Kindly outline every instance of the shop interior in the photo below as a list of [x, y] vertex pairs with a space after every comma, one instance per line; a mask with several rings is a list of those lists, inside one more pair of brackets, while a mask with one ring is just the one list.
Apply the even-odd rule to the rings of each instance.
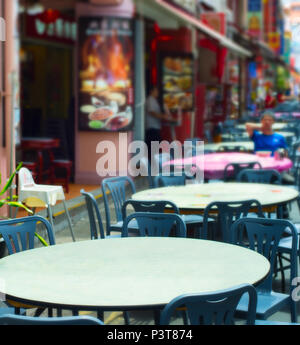
[[[52, 149], [55, 159], [66, 159], [74, 162], [75, 119], [74, 90], [74, 59], [76, 32], [74, 16], [74, 10], [48, 10], [38, 13], [29, 10], [34, 7], [24, 7], [21, 4], [19, 16], [20, 46], [20, 115], [21, 125], [20, 134], [21, 138], [58, 138], [60, 145]], [[22, 150], [17, 150], [17, 160], [30, 161], [35, 159], [35, 152]], [[48, 150], [43, 150], [44, 164], [49, 164]]]

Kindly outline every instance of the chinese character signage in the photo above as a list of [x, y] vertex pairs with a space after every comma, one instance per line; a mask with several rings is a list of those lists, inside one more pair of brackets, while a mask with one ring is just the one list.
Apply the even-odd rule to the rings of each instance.
[[134, 58], [133, 25], [133, 20], [126, 18], [114, 18], [110, 17], [98, 18], [81, 17], [79, 20], [79, 50], [78, 54], [79, 70], [79, 129], [91, 131], [126, 131], [131, 129], [133, 125], [134, 115], [134, 98], [133, 75], [134, 68], [133, 63]]
[[200, 18], [202, 22], [214, 30], [218, 32], [223, 35], [226, 35], [226, 15], [223, 13], [218, 13], [213, 12], [209, 13], [205, 13], [201, 14]]
[[280, 51], [281, 43], [281, 37], [279, 32], [269, 32], [267, 35], [268, 39], [268, 43], [269, 47], [275, 51], [277, 53], [281, 52]]
[[262, 0], [248, 0], [248, 32], [250, 35], [260, 39], [262, 37], [263, 29], [262, 4]]

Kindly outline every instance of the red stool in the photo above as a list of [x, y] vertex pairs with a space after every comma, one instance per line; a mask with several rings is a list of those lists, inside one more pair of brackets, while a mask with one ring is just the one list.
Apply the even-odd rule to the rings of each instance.
[[56, 159], [58, 160], [52, 160], [51, 163], [51, 183], [53, 184], [55, 180], [59, 180], [58, 179], [55, 174], [56, 169], [66, 170], [65, 171], [65, 176], [63, 179], [63, 186], [65, 189], [67, 194], [69, 191], [69, 183], [71, 175], [71, 170], [73, 163], [72, 161], [68, 160], [63, 160]]

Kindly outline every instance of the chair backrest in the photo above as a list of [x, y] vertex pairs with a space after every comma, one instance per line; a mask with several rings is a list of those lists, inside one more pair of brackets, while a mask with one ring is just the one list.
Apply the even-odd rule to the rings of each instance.
[[257, 302], [257, 293], [254, 287], [248, 284], [244, 284], [235, 287], [220, 291], [212, 292], [213, 293], [186, 294], [176, 297], [166, 305], [161, 314], [160, 325], [169, 325], [172, 317], [178, 308], [185, 308], [189, 325], [234, 325], [235, 321], [235, 313], [239, 302], [244, 293], [249, 295], [248, 311], [246, 319], [247, 325], [254, 325], [255, 321]]
[[91, 193], [85, 192], [83, 188], [80, 192], [85, 198], [85, 200], [88, 212], [90, 228], [91, 240], [98, 239], [99, 237], [103, 239], [104, 238], [105, 238], [103, 225], [101, 216], [97, 201], [96, 200], [94, 196]]
[[8, 251], [9, 255], [34, 248], [34, 244], [37, 231], [37, 224], [42, 223], [46, 230], [48, 237], [50, 246], [55, 244], [55, 239], [52, 227], [50, 223], [44, 218], [40, 216], [30, 216], [28, 217], [19, 218], [8, 220], [0, 220], [0, 234], [3, 238], [6, 244]]
[[20, 169], [18, 173], [18, 184], [19, 190], [22, 190], [23, 187], [30, 187], [35, 186], [35, 183], [31, 173], [29, 169], [23, 167], [23, 168]]
[[217, 150], [217, 152], [247, 152], [247, 150], [244, 146], [236, 145], [221, 145]]
[[79, 316], [57, 317], [36, 317], [24, 316], [11, 314], [8, 314], [0, 316], [0, 325], [58, 325], [97, 325], [101, 326], [105, 324], [98, 319], [94, 317], [88, 316]]
[[261, 164], [258, 162], [245, 162], [241, 163], [230, 163], [225, 166], [224, 173], [224, 181], [229, 181], [227, 180], [231, 179], [235, 180], [237, 176], [240, 172], [241, 171], [245, 169], [252, 169], [255, 167], [259, 168], [260, 169], [262, 168]]
[[147, 175], [148, 182], [149, 184], [149, 188], [153, 188], [154, 186], [153, 177], [152, 179], [151, 170], [151, 166], [148, 158], [147, 157], [143, 157], [139, 160], [140, 168], [143, 169], [143, 173], [146, 173]]
[[237, 181], [240, 182], [262, 183], [271, 184], [278, 184], [278, 185], [282, 184], [282, 179], [280, 174], [278, 171], [271, 169], [245, 169], [240, 172], [237, 176]]
[[177, 176], [173, 174], [171, 174], [168, 176], [159, 175], [154, 177], [154, 184], [155, 188], [161, 187], [172, 186], [182, 186], [186, 184], [186, 176], [184, 173], [181, 175]]
[[[185, 183], [187, 182], [191, 182], [192, 181], [196, 183], [201, 183], [203, 182], [204, 172], [202, 174], [198, 165], [196, 164], [177, 164], [173, 163], [168, 166], [164, 167], [163, 170], [162, 176], [164, 176], [164, 173], [169, 172], [172, 177], [175, 176], [179, 176], [184, 175], [186, 180]], [[158, 182], [163, 185], [163, 181], [162, 184], [161, 181], [156, 181], [156, 183]]]
[[[242, 218], [233, 223], [230, 230], [230, 243], [248, 248], [256, 251], [267, 258], [269, 260], [271, 268], [267, 276], [258, 287], [260, 289], [268, 292], [272, 290], [272, 283], [279, 242], [282, 238], [289, 231], [291, 235], [292, 242], [292, 246], [290, 254], [291, 263], [290, 272], [290, 282], [297, 276], [297, 249], [298, 241], [297, 231], [294, 225], [290, 221], [281, 219], [259, 218], [247, 218]], [[289, 285], [292, 289], [292, 284]]]
[[153, 163], [155, 164], [154, 169], [157, 173], [158, 174], [160, 174], [162, 172], [163, 166], [164, 163], [169, 161], [173, 158], [171, 154], [172, 153], [162, 152], [162, 153], [156, 154], [155, 153], [154, 158], [153, 156], [154, 161]]
[[165, 200], [151, 201], [145, 201], [129, 199], [125, 201], [122, 207], [122, 214], [123, 220], [126, 219], [127, 215], [127, 207], [130, 206], [133, 208], [134, 212], [147, 212], [164, 213], [167, 208], [169, 212], [170, 210], [177, 214], [181, 213], [180, 212], [177, 206], [177, 205], [170, 201]]
[[[247, 217], [250, 212], [255, 212], [258, 217], [264, 217], [262, 210], [262, 207], [259, 201], [254, 199], [249, 200], [239, 201], [232, 202], [230, 201], [218, 202], [212, 202], [205, 208], [203, 216], [203, 233], [199, 235], [201, 238], [206, 239], [211, 236], [213, 239], [218, 238], [221, 234], [221, 239], [223, 242], [230, 243], [230, 228], [233, 222], [242, 217]], [[217, 224], [216, 228], [220, 231], [220, 234], [211, 234], [208, 233], [209, 218], [214, 218], [217, 220]]]
[[131, 194], [135, 194], [136, 190], [135, 186], [131, 178], [126, 176], [122, 177], [116, 177], [108, 178], [103, 180], [101, 185], [103, 194], [105, 208], [106, 220], [106, 232], [109, 236], [110, 232], [111, 218], [110, 212], [109, 203], [107, 192], [110, 192], [113, 201], [115, 212], [117, 222], [122, 221], [122, 206], [126, 199], [127, 199], [126, 194], [126, 188], [129, 184]]
[[184, 222], [181, 217], [177, 214], [171, 214], [151, 212], [137, 212], [130, 215], [124, 220], [122, 232], [122, 237], [128, 237], [128, 225], [134, 218], [138, 225], [138, 232], [140, 236], [163, 237], [168, 237], [172, 235], [174, 230], [174, 236], [179, 237], [186, 237], [186, 226]]

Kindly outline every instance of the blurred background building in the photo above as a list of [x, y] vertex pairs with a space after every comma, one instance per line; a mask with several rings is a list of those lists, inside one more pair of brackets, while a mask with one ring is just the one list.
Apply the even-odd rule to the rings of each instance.
[[[175, 120], [180, 117], [173, 132], [169, 125], [163, 128], [163, 137], [167, 140], [174, 138], [174, 131], [179, 142], [191, 137], [200, 137], [208, 141], [218, 137], [218, 125], [231, 117], [240, 118], [249, 112], [260, 109], [268, 91], [297, 95], [299, 81], [298, 77], [300, 42], [297, 34], [300, 3], [287, 6], [279, 0], [101, 0], [0, 0], [0, 16], [6, 20], [6, 42], [0, 42], [1, 65], [0, 74], [0, 148], [1, 172], [5, 178], [21, 158], [22, 138], [41, 137], [58, 137], [61, 145], [55, 154], [62, 158], [67, 158], [73, 162], [72, 180], [78, 183], [100, 183], [96, 168], [98, 159], [105, 153], [96, 150], [99, 142], [107, 140], [115, 142], [118, 156], [125, 147], [124, 164], [112, 168], [112, 174], [127, 174], [128, 145], [135, 139], [144, 139], [145, 114], [144, 109], [145, 99], [151, 85], [157, 85], [160, 90], [160, 102], [163, 108], [168, 108]], [[127, 140], [119, 133], [128, 133]]]

